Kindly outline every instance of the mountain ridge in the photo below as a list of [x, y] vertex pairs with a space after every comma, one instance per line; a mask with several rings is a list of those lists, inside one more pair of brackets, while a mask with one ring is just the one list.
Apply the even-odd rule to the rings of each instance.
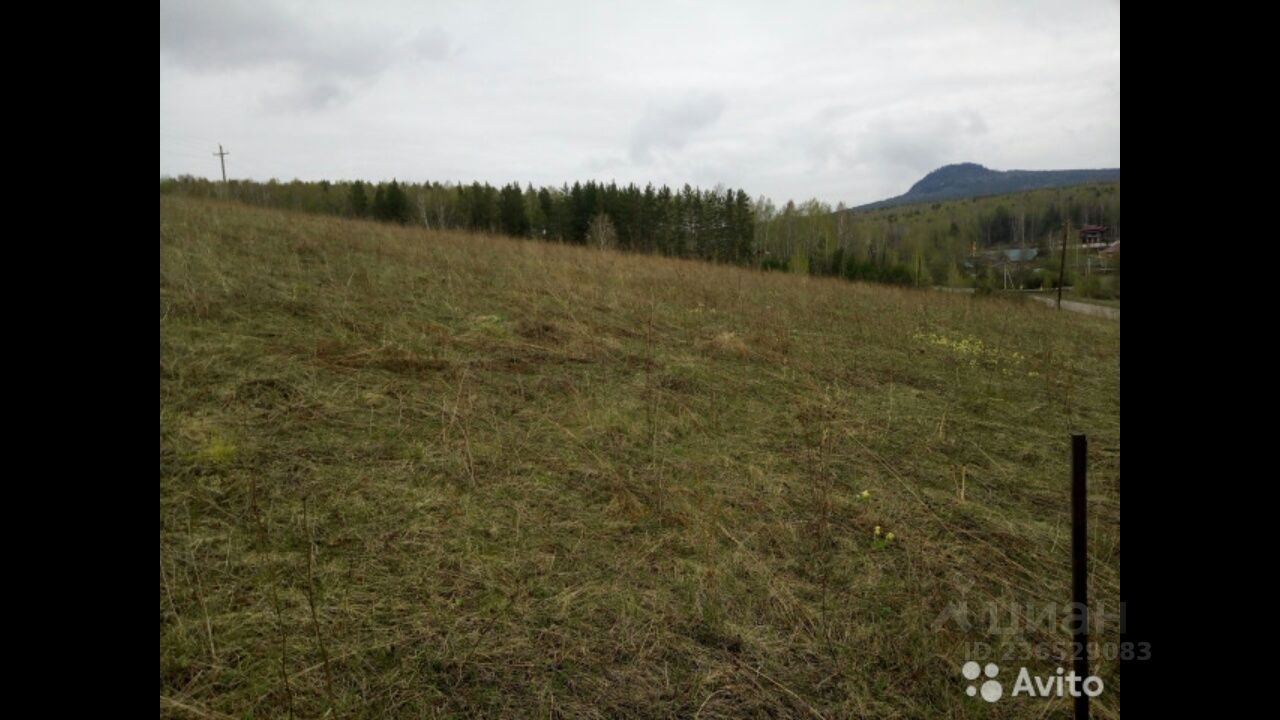
[[902, 195], [853, 207], [849, 211], [865, 211], [916, 203], [944, 201], [1003, 194], [1035, 189], [1063, 187], [1094, 182], [1119, 182], [1120, 168], [1062, 170], [1018, 170], [996, 171], [974, 162], [965, 162], [946, 165], [933, 170], [914, 184]]

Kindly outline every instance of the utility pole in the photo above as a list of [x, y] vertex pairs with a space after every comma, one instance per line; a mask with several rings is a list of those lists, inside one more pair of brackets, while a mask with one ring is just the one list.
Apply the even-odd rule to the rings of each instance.
[[[1072, 530], [1072, 586], [1073, 618], [1079, 622], [1073, 629], [1073, 640], [1075, 651], [1073, 670], [1082, 683], [1089, 675], [1087, 583], [1088, 578], [1087, 565], [1087, 437], [1082, 434], [1072, 434], [1072, 477], [1071, 500]], [[1074, 700], [1074, 717], [1078, 720], [1089, 720], [1089, 696], [1082, 691]]]
[[229, 154], [229, 152], [224, 151], [220, 143], [219, 146], [219, 152], [213, 154], [220, 158], [223, 184], [225, 186], [227, 181], [225, 167], [225, 155]]
[[1062, 291], [1065, 273], [1066, 251], [1069, 238], [1070, 228], [1070, 220], [1064, 221], [1064, 237], [1061, 258], [1060, 274], [1059, 278], [1057, 300], [1057, 309], [1061, 310]]

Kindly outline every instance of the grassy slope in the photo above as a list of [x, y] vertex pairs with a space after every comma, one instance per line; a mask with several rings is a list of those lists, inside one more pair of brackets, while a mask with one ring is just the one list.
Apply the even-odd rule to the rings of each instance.
[[[1039, 716], [1047, 701], [982, 702], [965, 696], [958, 671], [969, 640], [1001, 647], [1001, 637], [932, 623], [949, 601], [1063, 602], [1069, 598], [1068, 432], [1090, 433], [1092, 599], [1116, 608], [1119, 561], [1119, 323], [996, 300], [888, 288], [490, 237], [424, 231], [174, 198], [160, 198], [160, 679], [163, 716], [320, 717], [332, 701], [339, 716], [806, 717]], [[1116, 664], [1094, 661], [1108, 685], [1095, 716], [1118, 715]], [[1050, 640], [1067, 653], [1063, 633], [1027, 631], [1006, 640]], [[874, 543], [875, 526], [896, 533], [893, 543]], [[961, 467], [967, 477], [963, 503], [955, 490]]]

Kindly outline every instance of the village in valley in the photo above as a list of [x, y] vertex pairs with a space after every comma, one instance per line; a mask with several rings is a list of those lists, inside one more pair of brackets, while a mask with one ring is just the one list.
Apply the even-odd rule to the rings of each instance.
[[[1001, 290], [1038, 291], [1058, 287], [1057, 270], [1062, 267], [1063, 243], [1049, 241], [1046, 253], [1039, 247], [1012, 247], [996, 248], [979, 251], [974, 245], [964, 266], [970, 277], [977, 279], [990, 271], [998, 274]], [[1066, 244], [1066, 266], [1079, 281], [1094, 276], [1105, 278], [1118, 278], [1120, 261], [1120, 238], [1112, 236], [1111, 229], [1106, 225], [1085, 224], [1079, 230], [1072, 242]], [[1117, 279], [1115, 283], [1114, 299], [1119, 300], [1119, 284]]]

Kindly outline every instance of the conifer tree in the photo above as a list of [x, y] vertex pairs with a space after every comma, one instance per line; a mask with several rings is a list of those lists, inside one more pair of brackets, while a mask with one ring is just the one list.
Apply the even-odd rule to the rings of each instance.
[[357, 180], [350, 186], [348, 201], [349, 209], [350, 213], [356, 217], [365, 217], [368, 213], [368, 199], [365, 192], [364, 182]]

